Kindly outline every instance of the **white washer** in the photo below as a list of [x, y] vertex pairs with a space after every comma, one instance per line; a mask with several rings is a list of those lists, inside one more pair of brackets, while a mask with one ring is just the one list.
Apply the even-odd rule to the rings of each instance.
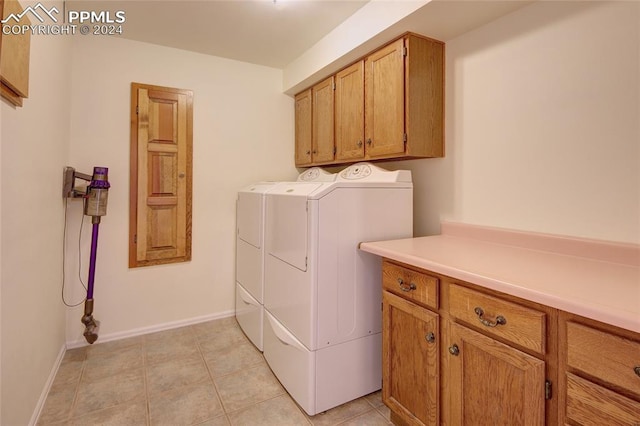
[[[279, 184], [278, 182], [260, 182], [244, 188], [238, 192], [236, 211], [236, 228], [237, 232], [236, 247], [236, 318], [241, 328], [254, 345], [261, 351], [263, 350], [263, 326], [264, 278], [264, 237], [265, 195]], [[318, 168], [310, 168], [298, 176], [298, 181], [335, 181], [335, 175]]]
[[412, 237], [413, 223], [412, 203], [413, 191], [410, 171], [388, 171], [367, 163], [360, 163], [351, 166], [341, 172], [334, 182], [307, 182], [281, 183], [266, 194], [265, 248], [264, 355], [272, 370], [290, 394], [310, 416], [377, 390], [381, 388], [381, 271], [380, 258], [358, 250], [359, 242]]

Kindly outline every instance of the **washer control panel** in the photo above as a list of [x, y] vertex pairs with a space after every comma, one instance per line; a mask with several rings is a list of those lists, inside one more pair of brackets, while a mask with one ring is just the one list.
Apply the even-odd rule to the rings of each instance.
[[363, 179], [371, 175], [372, 171], [370, 164], [360, 164], [360, 163], [348, 167], [341, 172], [340, 175], [341, 178], [349, 180], [354, 180]]

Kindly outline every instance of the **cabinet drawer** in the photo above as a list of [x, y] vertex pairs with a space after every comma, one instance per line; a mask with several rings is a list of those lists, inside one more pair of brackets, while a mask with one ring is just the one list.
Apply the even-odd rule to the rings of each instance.
[[627, 339], [580, 324], [573, 322], [567, 322], [567, 365], [608, 383], [628, 390], [640, 396], [640, 376], [635, 369], [640, 367], [640, 342]]
[[404, 298], [434, 309], [438, 309], [438, 291], [439, 279], [435, 277], [393, 264], [385, 261], [383, 265], [383, 288]]
[[477, 327], [487, 334], [502, 338], [541, 354], [545, 354], [546, 314], [541, 312], [482, 293], [459, 285], [450, 285], [450, 314], [460, 320]]
[[581, 425], [625, 425], [634, 426], [640, 424], [640, 403], [627, 398], [572, 374], [567, 373], [567, 393], [566, 414], [567, 418]]

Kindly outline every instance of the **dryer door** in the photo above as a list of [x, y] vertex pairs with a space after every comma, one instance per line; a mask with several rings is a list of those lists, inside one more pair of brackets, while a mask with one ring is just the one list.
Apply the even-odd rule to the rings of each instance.
[[292, 184], [281, 185], [275, 192], [267, 194], [267, 208], [265, 237], [267, 253], [302, 271], [307, 271], [308, 241], [308, 223], [307, 196], [323, 184], [291, 183]]

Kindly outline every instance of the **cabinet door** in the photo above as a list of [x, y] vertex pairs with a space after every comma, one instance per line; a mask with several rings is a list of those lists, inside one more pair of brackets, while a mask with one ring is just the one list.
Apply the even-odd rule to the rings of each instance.
[[295, 162], [296, 166], [301, 166], [310, 165], [312, 162], [311, 147], [312, 149], [312, 103], [311, 88], [295, 96]]
[[395, 413], [409, 424], [422, 425], [439, 425], [439, 343], [439, 316], [432, 312], [386, 291], [383, 291], [383, 382], [382, 395], [384, 403]]
[[312, 126], [313, 130], [312, 139], [312, 161], [314, 164], [319, 163], [333, 162], [335, 149], [334, 140], [334, 78], [330, 77], [312, 88], [313, 103], [312, 108]]
[[350, 161], [364, 158], [364, 62], [360, 61], [336, 74], [336, 90], [335, 97], [336, 107], [335, 111], [336, 139], [336, 159]]
[[534, 357], [457, 324], [451, 324], [449, 354], [449, 388], [451, 392], [450, 407], [451, 424], [458, 425], [492, 426], [499, 425], [545, 425], [544, 401], [545, 373], [545, 363]]
[[400, 39], [395, 42], [383, 48], [366, 58], [365, 67], [366, 102], [365, 117], [366, 157], [371, 158], [398, 155], [404, 154], [405, 149], [404, 138], [404, 39]]

